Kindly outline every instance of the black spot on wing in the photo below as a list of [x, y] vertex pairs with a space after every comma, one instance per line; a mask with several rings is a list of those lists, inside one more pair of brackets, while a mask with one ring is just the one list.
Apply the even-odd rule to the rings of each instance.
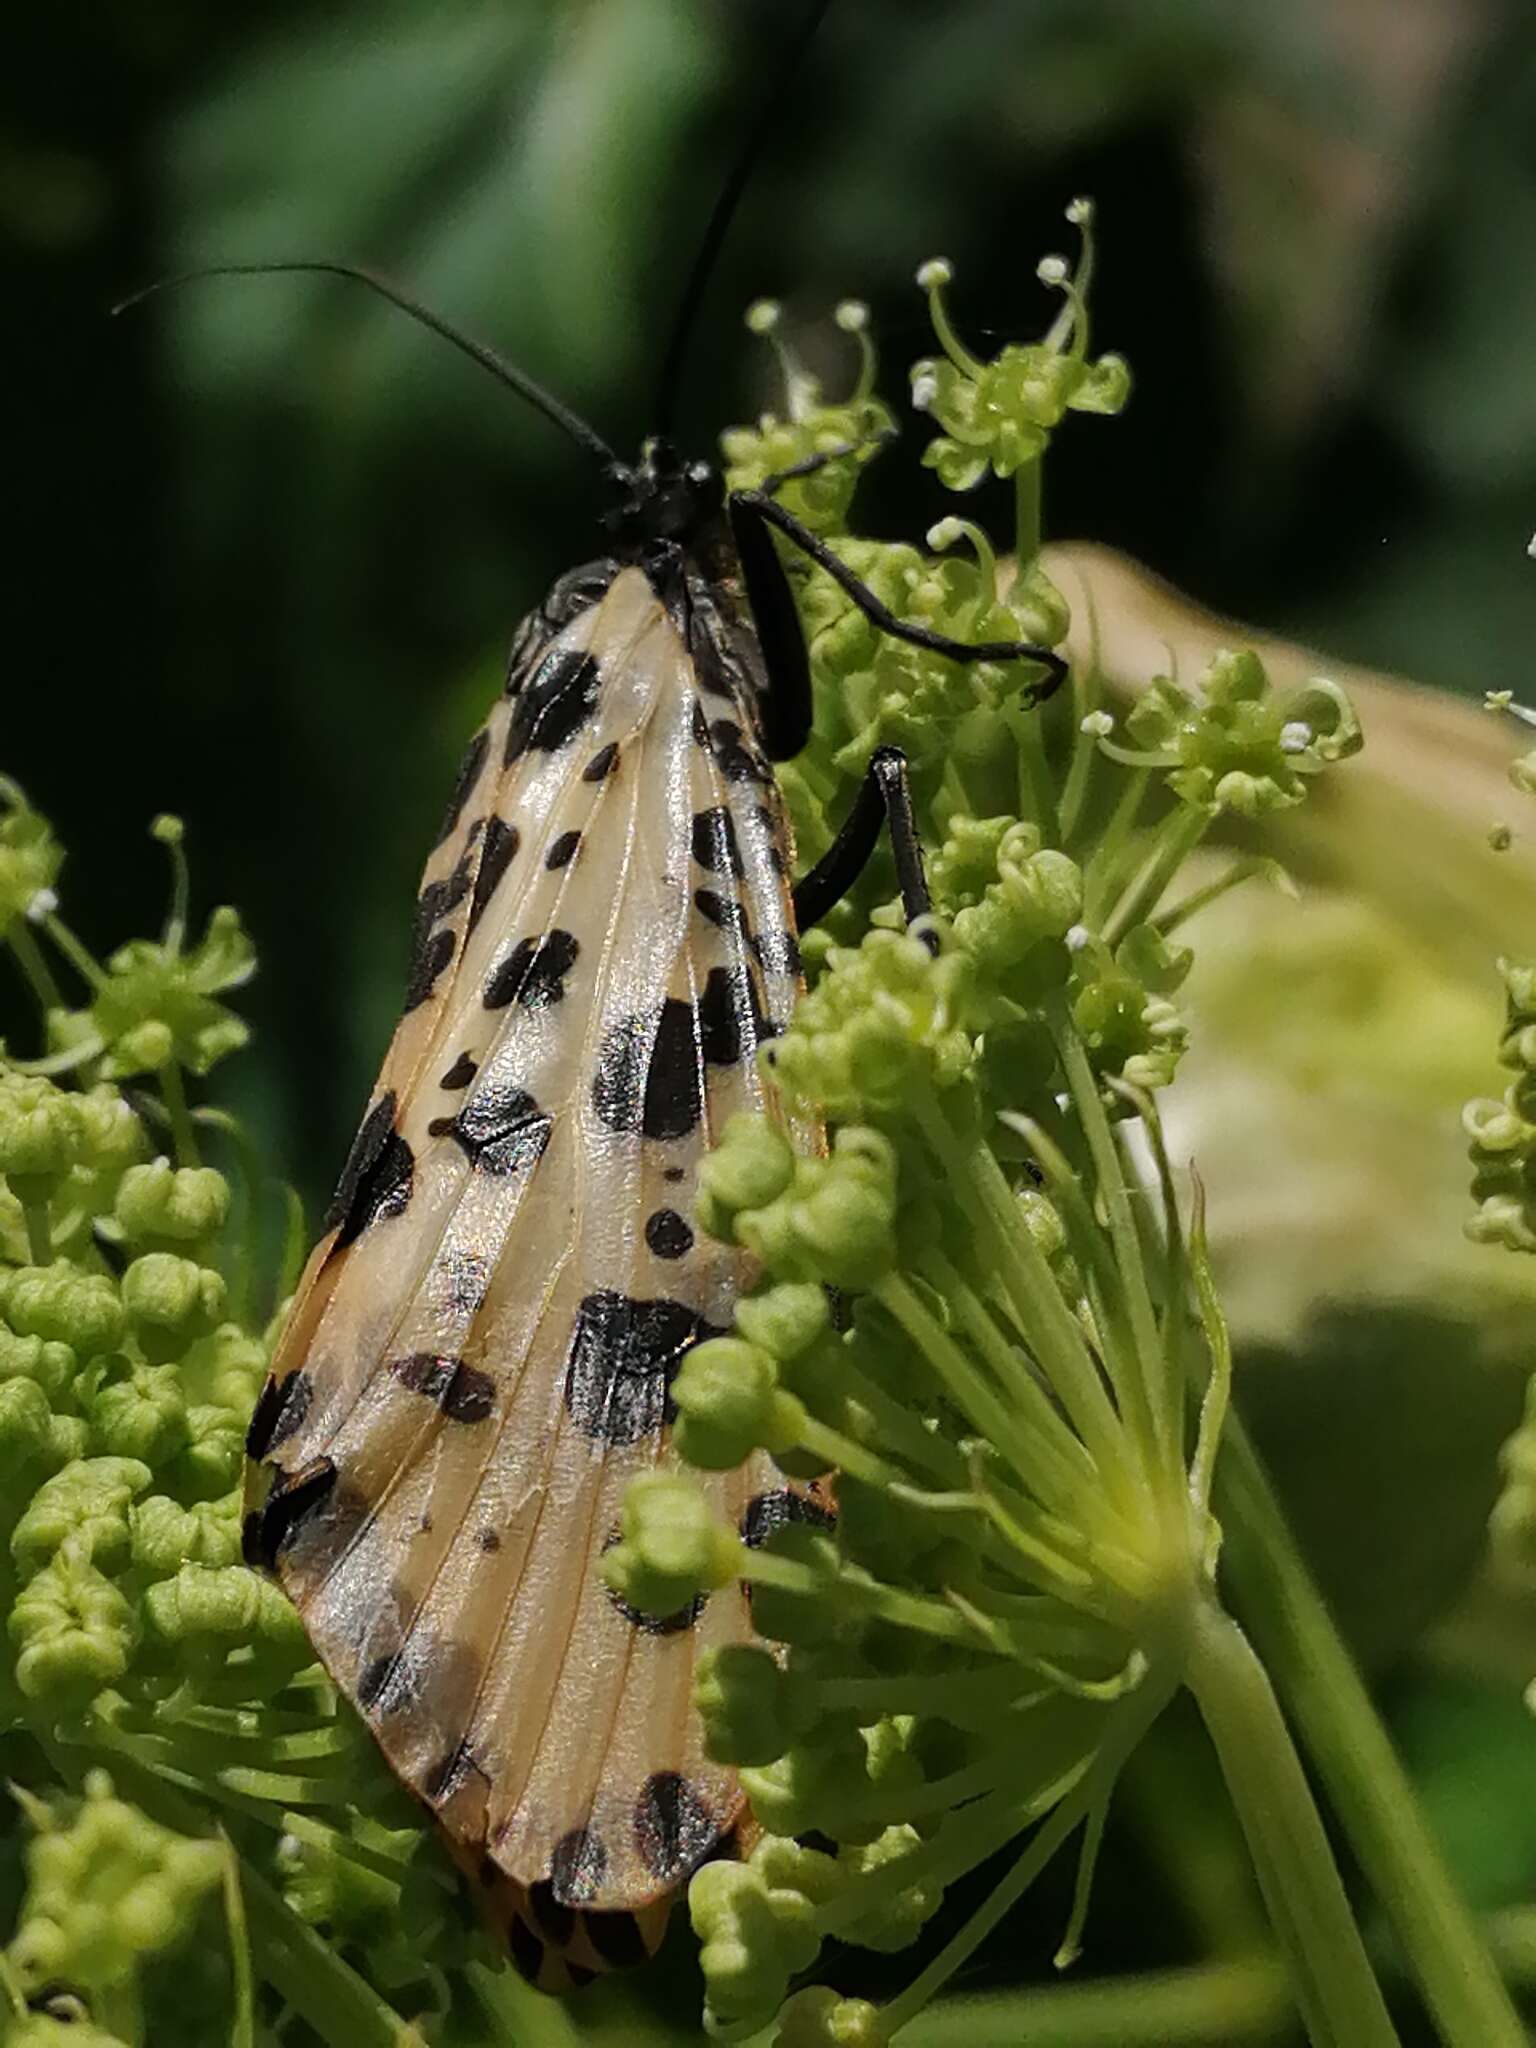
[[397, 1712], [412, 1703], [414, 1696], [410, 1670], [400, 1651], [396, 1650], [375, 1656], [361, 1671], [356, 1683], [355, 1696], [358, 1704], [365, 1712], [374, 1713], [382, 1718]]
[[595, 753], [582, 771], [582, 780], [589, 783], [602, 782], [614, 771], [619, 758], [619, 747], [617, 742], [609, 742]]
[[668, 1260], [680, 1258], [692, 1247], [694, 1240], [693, 1231], [679, 1212], [669, 1207], [663, 1207], [653, 1212], [646, 1221], [644, 1232], [647, 1245], [656, 1257]]
[[624, 1132], [640, 1129], [647, 1137], [668, 1140], [686, 1136], [697, 1128], [704, 1110], [704, 1065], [730, 1066], [774, 1031], [764, 1014], [752, 976], [745, 968], [712, 968], [697, 1004], [674, 997], [666, 998], [653, 1021], [637, 1016], [623, 1018], [608, 1030], [600, 1049], [592, 1090], [594, 1113], [611, 1129]]
[[521, 839], [516, 826], [493, 814], [486, 821], [485, 836], [475, 877], [466, 934], [473, 931], [518, 849]]
[[421, 943], [413, 955], [402, 1012], [408, 1014], [429, 997], [438, 978], [452, 961], [457, 939], [451, 928], [444, 927], [423, 936]]
[[618, 1446], [632, 1443], [659, 1429], [671, 1417], [670, 1384], [684, 1356], [699, 1340], [722, 1333], [697, 1311], [671, 1299], [638, 1299], [608, 1289], [584, 1297], [579, 1307], [569, 1349], [565, 1385], [565, 1403], [578, 1428], [591, 1439]]
[[744, 871], [733, 819], [729, 811], [717, 805], [694, 814], [691, 830], [692, 857], [700, 866], [715, 874], [732, 874], [740, 879]]
[[457, 908], [469, 891], [472, 855], [467, 852], [447, 878], [426, 885], [417, 902], [413, 924], [410, 962], [403, 1010], [408, 1014], [429, 996], [437, 979], [451, 961], [456, 946], [455, 934], [449, 929], [441, 928], [441, 920]]
[[575, 1908], [585, 1905], [597, 1893], [609, 1864], [606, 1849], [593, 1829], [586, 1827], [571, 1830], [557, 1842], [552, 1853], [549, 1876], [530, 1887], [529, 1908], [541, 1929], [557, 1947], [567, 1945], [577, 1925]]
[[537, 1164], [548, 1143], [554, 1117], [541, 1110], [532, 1095], [515, 1087], [483, 1085], [453, 1118], [436, 1119], [428, 1126], [431, 1136], [450, 1135], [477, 1169], [496, 1176], [506, 1176]]
[[259, 1461], [298, 1430], [307, 1416], [313, 1400], [313, 1380], [307, 1371], [300, 1369], [281, 1382], [269, 1373], [251, 1416], [245, 1447], [248, 1458]]
[[242, 1552], [246, 1563], [257, 1569], [274, 1570], [279, 1556], [308, 1518], [323, 1507], [335, 1488], [338, 1473], [331, 1459], [323, 1457], [303, 1469], [276, 1482], [261, 1507], [246, 1515], [242, 1527]]
[[633, 1824], [636, 1844], [645, 1867], [659, 1882], [671, 1884], [694, 1870], [718, 1850], [726, 1833], [681, 1773], [659, 1771], [647, 1780], [636, 1802]]
[[699, 1002], [701, 1041], [705, 1058], [714, 1065], [733, 1065], [775, 1031], [762, 1009], [755, 981], [749, 971], [741, 967], [719, 968], [711, 969]]
[[608, 1030], [600, 1047], [592, 1085], [592, 1104], [599, 1121], [614, 1131], [627, 1132], [639, 1128], [643, 1107], [648, 1028], [643, 1018], [632, 1016], [622, 1019]]
[[694, 894], [694, 905], [706, 921], [743, 944], [752, 944], [747, 915], [742, 905], [712, 889], [700, 888]]
[[597, 659], [589, 652], [558, 648], [547, 654], [514, 698], [504, 753], [504, 765], [509, 765], [531, 749], [553, 753], [568, 744], [590, 717], [597, 700], [599, 679]]
[[544, 863], [546, 870], [554, 871], [566, 867], [574, 857], [581, 844], [581, 833], [575, 829], [560, 834], [550, 845]]
[[371, 1107], [356, 1136], [325, 1219], [326, 1228], [336, 1230], [336, 1250], [350, 1244], [375, 1221], [399, 1215], [410, 1202], [414, 1161], [409, 1145], [394, 1128], [396, 1095], [390, 1090]]
[[463, 1051], [442, 1076], [439, 1085], [446, 1091], [457, 1091], [467, 1087], [474, 1078], [478, 1070], [477, 1062], [468, 1051]]
[[442, 1804], [460, 1788], [473, 1772], [485, 1776], [476, 1762], [468, 1740], [462, 1738], [445, 1752], [426, 1772], [422, 1781], [422, 1795], [430, 1805]]
[[732, 782], [752, 781], [767, 786], [772, 784], [772, 771], [760, 753], [745, 740], [740, 725], [729, 719], [722, 718], [711, 721], [708, 728], [710, 741], [716, 762], [725, 778]]
[[545, 597], [537, 615], [549, 631], [559, 631], [582, 612], [594, 605], [606, 592], [619, 572], [620, 563], [614, 558], [599, 558], [567, 572], [558, 578]]
[[739, 1530], [743, 1543], [750, 1548], [760, 1547], [781, 1528], [797, 1524], [828, 1531], [836, 1526], [836, 1516], [831, 1510], [813, 1498], [786, 1488], [780, 1488], [755, 1495], [747, 1504], [740, 1519]]
[[403, 1386], [433, 1402], [448, 1419], [467, 1425], [484, 1421], [492, 1413], [496, 1383], [489, 1375], [458, 1358], [420, 1352], [391, 1361], [388, 1369]]
[[670, 996], [663, 1003], [647, 1062], [640, 1128], [648, 1138], [673, 1139], [687, 1135], [697, 1128], [703, 1113], [704, 1094], [698, 1021], [693, 1004]]
[[564, 979], [580, 954], [579, 942], [570, 932], [557, 928], [538, 937], [523, 937], [493, 972], [483, 994], [483, 1007], [492, 1011], [515, 1001], [528, 1008], [541, 1008], [565, 998]]
[[780, 821], [769, 807], [760, 805], [756, 811], [757, 818], [764, 829], [770, 862], [779, 874], [786, 873], [788, 864], [781, 838], [782, 827]]
[[480, 776], [489, 747], [490, 737], [488, 728], [482, 728], [473, 738], [459, 766], [447, 809], [434, 844], [434, 849], [446, 842], [456, 828], [466, 803]]
[[709, 723], [701, 703], [695, 698], [691, 711], [691, 730], [694, 741], [701, 747], [707, 748], [711, 745]]

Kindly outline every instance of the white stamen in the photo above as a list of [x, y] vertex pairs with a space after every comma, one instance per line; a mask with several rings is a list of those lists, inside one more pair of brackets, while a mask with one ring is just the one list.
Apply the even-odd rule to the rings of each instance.
[[1065, 217], [1070, 224], [1080, 227], [1090, 224], [1094, 215], [1094, 203], [1090, 197], [1080, 196], [1073, 199], [1065, 210]]
[[1037, 266], [1037, 275], [1041, 282], [1049, 286], [1059, 286], [1064, 285], [1070, 273], [1068, 261], [1060, 255], [1048, 255], [1040, 260]]
[[947, 258], [935, 257], [922, 264], [916, 274], [916, 281], [921, 290], [930, 291], [947, 286], [952, 279], [953, 269]]
[[1529, 557], [1536, 560], [1536, 534], [1534, 534], [1528, 543], [1526, 551]]
[[1065, 944], [1069, 952], [1076, 954], [1085, 950], [1091, 942], [1093, 935], [1086, 925], [1079, 923], [1070, 927], [1065, 935]]
[[844, 300], [834, 310], [834, 320], [839, 329], [847, 333], [854, 334], [863, 331], [868, 325], [870, 315], [868, 306], [862, 302], [854, 300]]
[[779, 302], [768, 299], [761, 299], [751, 303], [744, 317], [747, 330], [758, 336], [768, 336], [778, 327], [782, 314], [782, 308]]
[[911, 390], [911, 402], [913, 409], [919, 412], [926, 412], [931, 408], [937, 396], [938, 386], [937, 377], [931, 372], [913, 377]]
[[55, 891], [49, 887], [38, 888], [27, 904], [24, 913], [27, 921], [39, 925], [57, 910], [59, 900]]
[[1086, 714], [1080, 724], [1080, 731], [1089, 737], [1098, 738], [1106, 737], [1114, 730], [1115, 722], [1113, 715], [1101, 708]]
[[1483, 702], [1483, 709], [1496, 713], [1511, 710], [1514, 695], [1509, 689], [1486, 691]]
[[953, 516], [948, 516], [935, 523], [927, 532], [926, 539], [928, 547], [935, 552], [942, 552], [956, 545], [964, 535], [961, 522]]
[[1279, 738], [1280, 751], [1289, 754], [1303, 754], [1313, 742], [1314, 736], [1312, 728], [1305, 721], [1290, 721], [1283, 726]]

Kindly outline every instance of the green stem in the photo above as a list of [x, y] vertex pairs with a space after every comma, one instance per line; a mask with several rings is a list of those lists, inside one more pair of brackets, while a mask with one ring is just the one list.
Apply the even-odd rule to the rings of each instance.
[[1008, 1912], [1071, 1835], [1106, 1796], [1123, 1764], [1176, 1690], [1176, 1680], [1166, 1675], [1148, 1682], [1118, 1708], [1110, 1720], [1089, 1769], [1042, 1824], [1015, 1865], [984, 1904], [908, 1987], [884, 2010], [885, 2025], [891, 2037], [914, 2019]]
[[1010, 699], [1004, 707], [1003, 718], [1019, 755], [1019, 807], [1021, 816], [1038, 824], [1045, 845], [1058, 846], [1061, 842], [1061, 826], [1057, 807], [1055, 775], [1046, 755], [1043, 730], [1039, 712], [1030, 710]]
[[1314, 2048], [1397, 2048], [1398, 2039], [1368, 1959], [1307, 1780], [1266, 1671], [1237, 1624], [1209, 1599], [1195, 1600], [1189, 1619], [1185, 1676], [1212, 1737]]
[[1184, 1389], [1173, 1384], [1159, 1334], [1129, 1192], [1114, 1138], [1084, 1046], [1061, 1004], [1052, 1004], [1049, 1021], [1079, 1122], [1090, 1150], [1099, 1197], [1108, 1217], [1122, 1302], [1129, 1329], [1132, 1355], [1117, 1378], [1116, 1390], [1122, 1415], [1132, 1419], [1142, 1441], [1147, 1471], [1173, 1486], [1182, 1487], [1181, 1421]]
[[1020, 466], [1015, 473], [1015, 580], [1022, 578], [1033, 565], [1040, 549], [1042, 533], [1042, 459], [1036, 458]]
[[980, 1649], [975, 1627], [954, 1608], [937, 1599], [891, 1587], [860, 1575], [837, 1578], [765, 1548], [748, 1551], [741, 1566], [741, 1578], [749, 1583], [774, 1586], [786, 1592], [825, 1600], [830, 1594], [888, 1623]]
[[1095, 765], [1100, 758], [1096, 735], [1083, 729], [1084, 719], [1099, 709], [1102, 692], [1098, 611], [1091, 601], [1087, 604], [1089, 643], [1086, 658], [1074, 666], [1071, 681], [1073, 710], [1072, 749], [1060, 799], [1061, 845], [1069, 850], [1073, 847], [1092, 783]]
[[45, 1012], [65, 1007], [62, 993], [29, 925], [21, 917], [12, 921], [7, 935], [12, 951], [23, 974]]
[[1246, 1618], [1271, 1665], [1356, 1856], [1395, 1929], [1406, 1965], [1418, 1983], [1448, 2048], [1526, 2048], [1528, 2037], [1475, 1922], [1453, 1884], [1402, 1765], [1296, 1546], [1240, 1416], [1228, 1418], [1216, 1482], [1218, 1511], [1227, 1532], [1225, 1563]]
[[1151, 852], [1115, 907], [1103, 920], [1100, 933], [1106, 945], [1113, 947], [1132, 926], [1152, 915], [1171, 880], [1204, 836], [1211, 821], [1208, 814], [1192, 805], [1181, 805], [1156, 831]]
[[[1291, 2002], [1283, 1970], [1268, 1955], [1244, 1952], [1216, 1962], [1061, 1986], [1031, 1987], [953, 1999], [924, 2014], [910, 2031], [910, 2048], [1018, 2048], [1022, 2042], [1044, 2048], [1222, 2048], [1257, 2048], [1291, 2038]], [[1487, 1937], [1511, 1973], [1524, 1984], [1536, 1977], [1536, 1912], [1516, 1908], [1486, 1922]]]
[[1126, 1436], [1079, 1327], [1063, 1299], [1047, 1261], [1022, 1222], [1013, 1190], [984, 1140], [962, 1145], [936, 1102], [920, 1095], [914, 1104], [918, 1120], [953, 1189], [978, 1224], [990, 1264], [1041, 1367], [1093, 1459], [1105, 1489], [1125, 1513], [1135, 1513], [1137, 1490], [1131, 1478]]
[[29, 1257], [35, 1266], [46, 1266], [52, 1261], [53, 1251], [48, 1201], [44, 1198], [40, 1200], [23, 1200], [22, 1205], [28, 1244]]
[[189, 1109], [179, 1063], [172, 1057], [159, 1071], [159, 1080], [169, 1115], [175, 1144], [178, 1165], [183, 1168], [199, 1166], [200, 1156], [196, 1134]]
[[1084, 864], [1085, 914], [1090, 925], [1099, 923], [1117, 881], [1121, 861], [1151, 781], [1150, 770], [1136, 770], [1125, 775], [1123, 788], [1106, 825], [1099, 834], [1092, 853]]
[[1289, 2038], [1292, 2007], [1283, 1971], [1265, 1956], [1203, 1966], [955, 2000], [924, 2016], [910, 2034], [911, 2048], [1017, 2048], [1025, 2042], [1049, 2048], [1219, 2048], [1242, 2048]]
[[88, 988], [95, 991], [103, 987], [107, 978], [95, 959], [57, 915], [49, 915], [44, 921], [44, 927], [53, 943], [75, 969]]
[[[1060, 1422], [1043, 1391], [1009, 1360], [1003, 1386], [1012, 1408], [996, 1393], [900, 1274], [891, 1273], [873, 1291], [915, 1345], [972, 1425], [1007, 1455], [1015, 1471], [1029, 1479], [1031, 1490], [1043, 1504], [1071, 1518], [1080, 1513], [1085, 1496], [1091, 1497], [1095, 1474], [1086, 1453], [1079, 1460], [1068, 1446], [1081, 1450], [1081, 1444]], [[990, 1362], [998, 1369], [995, 1353]]]

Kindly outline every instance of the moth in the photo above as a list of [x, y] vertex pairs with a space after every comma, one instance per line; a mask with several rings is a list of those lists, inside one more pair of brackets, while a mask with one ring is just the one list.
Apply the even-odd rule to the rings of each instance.
[[[881, 629], [958, 659], [1036, 663], [1041, 696], [1066, 673], [1056, 653], [1027, 643], [960, 644], [893, 615], [775, 497], [783, 478], [726, 496], [719, 473], [656, 437], [631, 465], [518, 369], [373, 274], [339, 263], [222, 266], [332, 271], [361, 281], [491, 369], [599, 461], [610, 498], [604, 554], [562, 576], [514, 635], [504, 689], [464, 755], [417, 897], [403, 1010], [250, 1423], [245, 1556], [275, 1575], [299, 1609], [319, 1659], [371, 1726], [392, 1769], [428, 1810], [526, 1977], [554, 1991], [653, 1953], [687, 1876], [739, 1839], [745, 1805], [733, 1772], [707, 1758], [689, 1697], [700, 1651], [752, 1636], [751, 1608], [735, 1588], [666, 1616], [640, 1613], [607, 1591], [599, 1571], [629, 1478], [668, 1459], [670, 1383], [691, 1346], [725, 1329], [754, 1272], [745, 1254], [704, 1240], [690, 1219], [698, 1165], [724, 1120], [739, 1110], [780, 1115], [757, 1053], [789, 1020], [802, 985], [797, 934], [843, 895], [887, 827], [908, 919], [929, 908], [903, 757], [881, 748], [836, 843], [803, 879], [772, 766], [805, 743], [812, 710], [806, 650], [775, 532], [821, 565]], [[767, 1460], [700, 1481], [752, 1544], [790, 1520], [831, 1517], [815, 1490], [788, 1488]], [[696, 264], [668, 360], [674, 374], [685, 329], [736, 193], [727, 187]]]

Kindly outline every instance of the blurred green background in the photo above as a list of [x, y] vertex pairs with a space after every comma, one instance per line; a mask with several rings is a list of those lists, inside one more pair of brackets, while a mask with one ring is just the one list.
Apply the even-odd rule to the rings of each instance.
[[[12, 15], [0, 145], [12, 629], [0, 755], [70, 842], [64, 911], [98, 945], [157, 922], [164, 875], [143, 826], [161, 808], [187, 817], [198, 897], [240, 904], [264, 958], [245, 1005], [259, 1038], [228, 1084], [312, 1204], [323, 1198], [393, 1022], [418, 861], [515, 622], [557, 570], [595, 551], [596, 482], [554, 431], [456, 356], [354, 287], [328, 280], [244, 280], [199, 286], [111, 322], [107, 305], [155, 275], [205, 261], [325, 254], [376, 265], [549, 382], [623, 451], [643, 437], [672, 302], [737, 136], [798, 8], [761, 0], [516, 0], [309, 7], [263, 0], [236, 11], [110, 0]], [[1163, 0], [837, 0], [755, 178], [699, 324], [679, 426], [694, 448], [776, 398], [769, 359], [739, 323], [751, 297], [784, 297], [805, 349], [834, 386], [853, 366], [825, 316], [844, 294], [870, 301], [894, 400], [929, 337], [913, 270], [935, 252], [955, 262], [955, 313], [971, 341], [1040, 331], [1052, 313], [1034, 262], [1070, 241], [1061, 210], [1080, 191], [1099, 202], [1095, 343], [1127, 354], [1138, 386], [1122, 420], [1071, 419], [1048, 468], [1047, 531], [1123, 548], [1217, 610], [1470, 696], [1498, 686], [1526, 691], [1536, 575], [1523, 550], [1536, 513], [1536, 44], [1528, 12], [1488, 0], [1294, 0], [1277, 9]], [[1509, 1670], [1482, 1686], [1473, 1655], [1391, 1679], [1395, 1716], [1484, 1903], [1508, 1905], [1536, 1888], [1536, 1749]], [[1182, 1827], [1174, 1731], [1129, 1804], [1139, 1819], [1106, 1867], [1089, 1950], [1095, 1968], [1163, 1962], [1211, 1939], [1225, 1871], [1153, 1906], [1161, 1843]], [[1302, 1406], [1264, 1381], [1270, 1445], [1299, 1468], [1332, 1371], [1424, 1344], [1381, 1317], [1313, 1345]], [[944, 509], [915, 428], [868, 480], [860, 515], [871, 532], [913, 534]], [[1324, 1480], [1297, 1490], [1302, 1519], [1346, 1579], [1360, 1529]], [[1068, 1873], [1058, 1871], [981, 1983], [1054, 1945]], [[1519, 1399], [1506, 1373], [1477, 1443], [1496, 1443]], [[1414, 1563], [1400, 1574], [1409, 1608], [1443, 1599]]]
[[[264, 951], [254, 1066], [295, 1174], [313, 1197], [344, 1147], [394, 1009], [417, 857], [513, 624], [555, 571], [592, 548], [597, 491], [563, 440], [489, 380], [353, 286], [315, 279], [211, 283], [110, 322], [113, 297], [171, 268], [203, 260], [324, 253], [376, 264], [549, 380], [622, 450], [647, 431], [658, 354], [677, 287], [742, 121], [796, 9], [759, 0], [607, 0], [304, 7], [268, 0], [232, 13], [121, 3], [15, 13], [0, 146], [12, 627], [5, 759], [67, 828], [100, 937], [142, 923], [161, 882], [141, 825], [162, 806], [186, 813], [201, 890], [240, 902]], [[740, 329], [744, 303], [770, 291], [810, 324], [848, 292], [871, 300], [895, 397], [927, 334], [912, 271], [936, 250], [953, 258], [965, 331], [1029, 334], [1050, 314], [1034, 261], [1069, 238], [1060, 210], [1078, 190], [1096, 195], [1103, 231], [1095, 335], [1131, 358], [1139, 386], [1122, 421], [1072, 420], [1050, 469], [1048, 528], [1118, 544], [1215, 606], [1465, 691], [1522, 682], [1532, 585], [1522, 546], [1536, 503], [1536, 41], [1524, 16], [1478, 0], [1298, 0], [1276, 11], [1181, 0], [838, 0], [755, 180], [698, 332], [681, 424], [694, 446], [773, 397], [767, 357]], [[909, 531], [940, 504], [916, 432], [872, 477], [862, 509], [872, 531]], [[846, 360], [831, 330], [812, 338], [832, 379]]]

